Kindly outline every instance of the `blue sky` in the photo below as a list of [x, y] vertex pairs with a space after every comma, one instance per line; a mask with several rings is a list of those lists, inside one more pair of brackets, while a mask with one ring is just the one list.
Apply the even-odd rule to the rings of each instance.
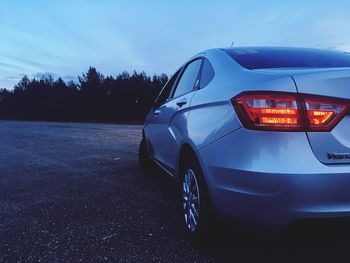
[[350, 51], [350, 1], [315, 1], [311, 0], [307, 1], [264, 1], [260, 0], [228, 1], [162, 1], [142, 0], [128, 1], [104, 0], [0, 0], [0, 88], [11, 88], [25, 74], [31, 77], [39, 76], [44, 73], [50, 73], [56, 76], [61, 76], [66, 80], [74, 79], [92, 65], [106, 75], [114, 75], [124, 70], [143, 70], [150, 74], [164, 72], [170, 74], [188, 58], [204, 49], [229, 46], [233, 40], [236, 46], [268, 45], [275, 46], [295, 46], [337, 49]]

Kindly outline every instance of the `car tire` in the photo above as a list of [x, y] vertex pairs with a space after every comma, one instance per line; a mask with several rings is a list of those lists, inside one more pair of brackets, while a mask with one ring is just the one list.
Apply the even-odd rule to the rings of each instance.
[[[181, 185], [182, 207], [185, 226], [194, 241], [200, 241], [212, 232], [215, 222], [215, 218], [210, 199], [209, 193], [203, 174], [202, 170], [196, 157], [195, 156], [191, 156], [185, 158], [181, 171]], [[196, 190], [197, 192], [198, 203], [196, 205]], [[198, 216], [196, 217], [194, 210], [197, 210]], [[193, 223], [197, 220], [196, 225]], [[192, 179], [192, 183], [188, 181]], [[192, 189], [188, 189], [192, 186]]]
[[142, 139], [139, 146], [139, 163], [141, 167], [141, 168], [145, 173], [149, 173], [153, 170], [152, 169], [154, 166], [153, 162], [149, 155], [147, 147], [146, 139], [144, 138], [142, 138]]

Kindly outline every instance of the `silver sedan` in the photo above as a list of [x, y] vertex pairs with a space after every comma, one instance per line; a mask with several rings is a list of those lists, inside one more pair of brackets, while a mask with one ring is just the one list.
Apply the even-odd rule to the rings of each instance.
[[198, 237], [213, 227], [213, 215], [266, 227], [279, 228], [299, 219], [350, 217], [350, 55], [343, 52], [298, 48], [249, 47], [207, 50], [194, 56], [176, 71], [162, 90], [145, 122], [140, 150], [140, 162], [143, 168], [148, 169], [155, 163], [162, 168], [181, 185], [184, 224], [191, 234]]

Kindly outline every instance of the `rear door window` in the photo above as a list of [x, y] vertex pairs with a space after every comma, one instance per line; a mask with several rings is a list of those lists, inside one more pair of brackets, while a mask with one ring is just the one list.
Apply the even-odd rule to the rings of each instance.
[[214, 69], [213, 68], [209, 61], [206, 59], [204, 59], [203, 62], [202, 70], [201, 75], [200, 84], [200, 88], [204, 88], [206, 86], [211, 82], [215, 75]]
[[199, 83], [198, 77], [202, 62], [202, 59], [197, 59], [188, 64], [183, 73], [174, 92], [172, 97], [175, 98], [190, 92], [194, 90], [195, 85], [198, 85]]

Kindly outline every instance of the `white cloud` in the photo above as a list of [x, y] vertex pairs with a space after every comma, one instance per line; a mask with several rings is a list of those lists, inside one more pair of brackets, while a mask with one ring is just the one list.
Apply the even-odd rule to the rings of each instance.
[[350, 2], [345, 0], [331, 1], [297, 1], [261, 1], [255, 0], [210, 2], [212, 1], [131, 1], [120, 1], [106, 0], [94, 1], [86, 0], [64, 1], [55, 0], [49, 1], [39, 0], [33, 1], [5, 0], [0, 2], [0, 79], [0, 85], [10, 87], [14, 84], [5, 76], [18, 76], [22, 74], [33, 76], [39, 72], [52, 72], [61, 76], [78, 76], [90, 66], [94, 66], [106, 75], [115, 74], [125, 70], [144, 70], [150, 74], [165, 72], [170, 74], [189, 57], [204, 49], [215, 47], [229, 46], [233, 40], [238, 45], [269, 45], [317, 47], [350, 51], [350, 17], [348, 13]]

